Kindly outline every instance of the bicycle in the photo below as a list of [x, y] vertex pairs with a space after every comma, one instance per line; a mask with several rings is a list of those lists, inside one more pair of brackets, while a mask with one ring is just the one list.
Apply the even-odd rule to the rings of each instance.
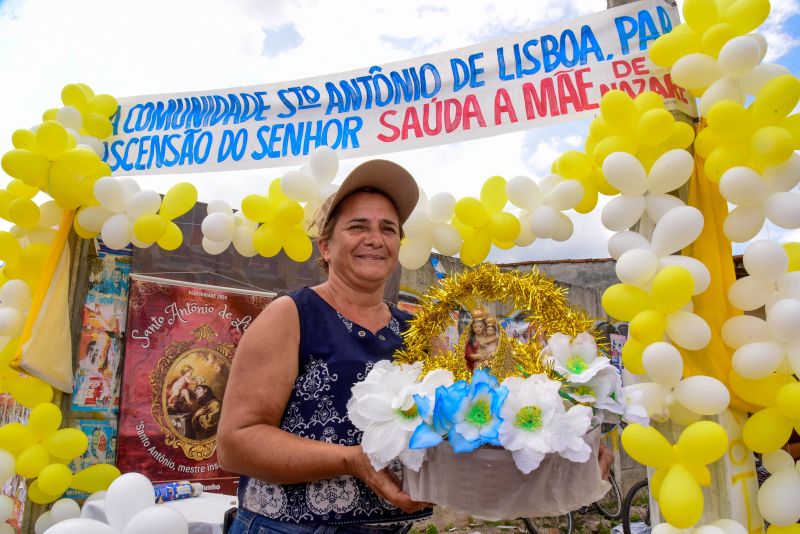
[[[604, 497], [590, 505], [579, 508], [577, 512], [583, 515], [595, 510], [607, 519], [612, 520], [619, 519], [623, 513], [621, 492], [612, 470], [609, 475], [609, 481], [611, 487]], [[551, 534], [554, 530], [561, 534], [571, 534], [574, 527], [573, 512], [559, 516], [532, 518], [520, 518], [530, 534]]]
[[650, 528], [649, 490], [648, 479], [643, 479], [634, 484], [628, 492], [625, 497], [622, 504], [622, 522], [624, 534], [631, 534], [631, 522], [643, 522]]

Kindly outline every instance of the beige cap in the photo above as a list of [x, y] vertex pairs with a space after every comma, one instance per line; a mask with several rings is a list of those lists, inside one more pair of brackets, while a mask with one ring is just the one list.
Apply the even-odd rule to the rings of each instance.
[[330, 215], [341, 202], [353, 192], [363, 188], [369, 188], [377, 190], [383, 193], [393, 201], [398, 211], [399, 220], [401, 225], [406, 221], [416, 206], [419, 196], [419, 188], [413, 177], [405, 168], [391, 161], [379, 159], [373, 159], [359, 165], [349, 173], [337, 191], [324, 201], [315, 218], [315, 225], [320, 233], [327, 223]]

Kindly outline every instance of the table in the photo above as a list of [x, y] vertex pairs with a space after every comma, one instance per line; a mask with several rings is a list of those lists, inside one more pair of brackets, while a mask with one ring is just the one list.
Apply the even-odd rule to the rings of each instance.
[[[189, 524], [189, 534], [222, 534], [222, 525], [225, 512], [229, 509], [237, 506], [237, 498], [234, 496], [203, 492], [200, 496], [163, 503], [159, 506], [168, 506], [181, 512]], [[105, 503], [103, 499], [98, 499], [85, 504], [82, 517], [105, 522]]]

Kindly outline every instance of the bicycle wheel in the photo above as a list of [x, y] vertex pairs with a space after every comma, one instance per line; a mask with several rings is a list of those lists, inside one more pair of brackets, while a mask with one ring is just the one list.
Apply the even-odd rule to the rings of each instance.
[[615, 520], [620, 518], [622, 514], [622, 494], [612, 471], [609, 475], [609, 480], [611, 487], [607, 493], [600, 499], [594, 503], [594, 506], [601, 515], [610, 520]]
[[631, 523], [643, 522], [650, 527], [649, 491], [648, 480], [644, 479], [636, 483], [627, 494], [622, 504], [622, 522], [624, 534], [631, 534]]
[[571, 534], [573, 529], [573, 522], [572, 513], [565, 514], [567, 515], [549, 517], [527, 518], [521, 518], [527, 529], [530, 534]]

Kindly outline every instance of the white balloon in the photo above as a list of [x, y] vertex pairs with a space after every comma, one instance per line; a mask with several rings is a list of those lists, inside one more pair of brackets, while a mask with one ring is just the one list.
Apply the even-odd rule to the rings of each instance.
[[742, 88], [747, 94], [756, 95], [764, 85], [775, 77], [791, 73], [786, 67], [776, 64], [761, 64], [756, 66], [746, 75], [739, 79]]
[[0, 308], [0, 336], [12, 338], [21, 334], [24, 324], [23, 317], [17, 309], [10, 307]]
[[795, 462], [792, 456], [787, 451], [780, 449], [778, 450], [762, 454], [762, 461], [763, 467], [772, 474], [776, 473], [785, 469], [795, 469]]
[[6, 522], [13, 512], [14, 508], [14, 501], [9, 497], [5, 495], [0, 495], [0, 523]]
[[127, 247], [133, 236], [133, 223], [129, 217], [123, 213], [118, 213], [108, 218], [104, 223], [101, 229], [101, 237], [103, 241], [110, 249], [121, 250]]
[[122, 186], [123, 190], [123, 194], [126, 199], [128, 198], [140, 190], [140, 187], [137, 181], [131, 178], [127, 177], [123, 177], [118, 180]]
[[72, 499], [66, 498], [62, 498], [53, 503], [51, 510], [51, 519], [54, 524], [70, 519], [80, 517], [80, 508], [77, 502]]
[[629, 250], [622, 254], [617, 261], [615, 269], [618, 278], [623, 282], [638, 285], [644, 285], [653, 277], [658, 269], [658, 259], [654, 253], [648, 248], [638, 248]]
[[623, 231], [612, 235], [608, 242], [608, 250], [611, 257], [618, 260], [626, 251], [639, 248], [650, 248], [650, 243], [646, 238], [637, 232], [629, 231]]
[[14, 456], [4, 449], [0, 449], [0, 487], [15, 473], [15, 465], [16, 461]]
[[305, 202], [317, 198], [319, 195], [320, 185], [313, 177], [297, 171], [287, 171], [284, 175], [281, 181], [281, 188], [288, 197], [301, 202]]
[[653, 527], [652, 534], [684, 534], [690, 531], [686, 529], [679, 529], [673, 526], [668, 523], [661, 523]]
[[712, 525], [703, 525], [695, 528], [692, 534], [726, 534], [725, 530], [719, 527]]
[[584, 187], [579, 181], [570, 179], [568, 180], [563, 180], [552, 188], [545, 197], [544, 202], [547, 205], [558, 211], [562, 211], [574, 208], [580, 201], [584, 194]]
[[639, 402], [645, 409], [649, 417], [657, 421], [666, 421], [670, 415], [666, 403], [666, 398], [671, 392], [667, 389], [655, 382], [642, 382], [623, 387], [627, 391], [642, 393]]
[[34, 526], [35, 534], [44, 534], [53, 524], [50, 512], [46, 511], [41, 514], [36, 520]]
[[515, 176], [508, 181], [506, 185], [506, 193], [510, 202], [521, 209], [531, 210], [541, 204], [542, 200], [542, 195], [538, 185], [533, 180], [526, 176]]
[[458, 253], [463, 242], [463, 238], [456, 228], [447, 223], [434, 223], [431, 227], [431, 234], [433, 246], [442, 254], [448, 256], [453, 256]]
[[201, 227], [203, 235], [211, 241], [219, 242], [228, 241], [232, 239], [235, 228], [235, 221], [233, 217], [220, 212], [214, 212], [206, 216], [202, 222]]
[[800, 271], [793, 271], [786, 274], [778, 280], [777, 286], [779, 298], [791, 298], [800, 299]]
[[[258, 226], [258, 223], [249, 219], [244, 215], [242, 211], [236, 211], [233, 216], [235, 221], [236, 226], [246, 226], [254, 230], [256, 230]], [[304, 208], [313, 208], [314, 212], [319, 206], [314, 206], [309, 202]]]
[[721, 413], [727, 408], [730, 402], [730, 393], [724, 384], [713, 377], [699, 375], [685, 378], [675, 386], [674, 395], [681, 404], [691, 411], [701, 415], [713, 415]]
[[411, 238], [425, 239], [430, 240], [431, 220], [427, 213], [424, 209], [416, 208], [410, 215], [403, 225], [403, 230], [406, 237]]
[[684, 248], [695, 241], [703, 229], [703, 215], [695, 207], [683, 206], [675, 208], [664, 214], [654, 229], [651, 241], [653, 251], [661, 258]]
[[429, 240], [422, 239], [406, 238], [402, 243], [398, 255], [399, 263], [405, 268], [411, 270], [416, 270], [426, 264], [431, 253], [432, 246]]
[[648, 216], [654, 223], [658, 223], [665, 213], [671, 210], [686, 205], [679, 198], [668, 194], [662, 194], [653, 193], [645, 195], [646, 205], [646, 211]]
[[54, 525], [46, 530], [46, 534], [120, 534], [120, 530], [108, 525], [95, 520], [82, 518], [72, 518]]
[[740, 347], [734, 352], [732, 359], [732, 365], [734, 369], [741, 377], [749, 379], [758, 379], [763, 378], [773, 373], [785, 359], [785, 352], [782, 345], [773, 341], [767, 342], [756, 342], [747, 344]]
[[248, 226], [237, 226], [234, 232], [233, 239], [232, 240], [234, 247], [239, 254], [245, 257], [252, 257], [256, 255], [257, 251], [253, 242], [255, 230]]
[[727, 77], [723, 77], [713, 83], [706, 89], [701, 98], [699, 104], [699, 108], [701, 116], [707, 117], [710, 109], [715, 103], [724, 100], [729, 100], [744, 104], [746, 99], [746, 95], [738, 81]]
[[750, 244], [746, 249], [743, 255], [743, 264], [749, 275], [759, 279], [771, 282], [776, 282], [787, 272], [788, 266], [788, 257], [784, 248], [776, 242], [769, 240], [760, 240]]
[[790, 368], [792, 373], [796, 375], [800, 375], [800, 342], [794, 342], [786, 344], [787, 354], [787, 363]]
[[772, 337], [769, 331], [766, 321], [754, 316], [744, 314], [729, 318], [723, 325], [721, 329], [721, 336], [724, 343], [731, 348], [736, 349], [748, 343], [770, 341]]
[[70, 106], [65, 106], [56, 111], [56, 120], [66, 128], [78, 131], [83, 127], [83, 120], [81, 112], [77, 108]]
[[747, 74], [759, 63], [761, 55], [761, 50], [757, 41], [750, 36], [739, 36], [733, 38], [726, 43], [720, 50], [717, 61], [720, 68], [726, 77], [739, 78]]
[[635, 224], [641, 217], [644, 212], [646, 205], [645, 197], [641, 195], [631, 195], [623, 193], [611, 199], [602, 210], [601, 215], [601, 220], [604, 226], [613, 231], [622, 231], [627, 230]]
[[788, 229], [800, 228], [800, 194], [793, 192], [778, 192], [769, 196], [766, 202], [765, 207], [766, 215], [769, 220], [778, 226]]
[[759, 58], [758, 62], [761, 62], [765, 57], [768, 50], [768, 44], [767, 40], [763, 35], [756, 33], [751, 33], [747, 36], [754, 40], [759, 47]]
[[666, 152], [657, 159], [653, 164], [648, 175], [648, 184], [647, 188], [650, 192], [661, 193], [668, 193], [677, 189], [687, 182], [691, 176], [694, 170], [694, 161], [692, 156], [686, 150], [678, 149], [674, 149]]
[[711, 333], [710, 328], [703, 318], [691, 312], [679, 310], [668, 315], [666, 322], [666, 333], [673, 342], [683, 348], [690, 350], [699, 350], [707, 346], [711, 338]]
[[524, 211], [518, 215], [518, 219], [520, 222], [520, 232], [514, 241], [514, 244], [519, 247], [526, 247], [532, 244], [536, 240], [536, 236], [531, 229], [530, 224], [531, 213], [527, 211]]
[[101, 205], [110, 211], [116, 213], [124, 212], [126, 199], [125, 190], [121, 181], [111, 177], [100, 177], [94, 184], [93, 188], [94, 196]]
[[530, 228], [537, 237], [544, 238], [551, 238], [558, 231], [559, 221], [558, 212], [549, 206], [540, 206], [531, 212], [530, 221]]
[[[85, 518], [90, 515], [95, 515], [96, 511], [90, 511], [87, 506], [87, 504], [93, 501], [98, 500], [105, 500], [106, 490], [102, 490], [93, 493], [85, 500], [81, 509], [81, 517]], [[102, 511], [102, 520], [106, 522], [104, 510]]]
[[25, 281], [18, 279], [12, 279], [5, 282], [0, 288], [0, 301], [3, 305], [12, 307], [24, 313], [30, 305], [32, 297], [30, 288]]
[[800, 493], [800, 472], [794, 469], [786, 469], [773, 474], [764, 482], [759, 490], [757, 501], [760, 512], [765, 520], [777, 526], [788, 526], [800, 520], [800, 501], [797, 497]]
[[[233, 218], [234, 214], [230, 205], [226, 202], [222, 200], [211, 200], [207, 205], [207, 214], [216, 213], [222, 213], [227, 215]], [[284, 183], [282, 179], [281, 184], [282, 188]]]
[[673, 401], [669, 406], [669, 419], [673, 422], [682, 426], [687, 426], [701, 419], [702, 416], [690, 410], [678, 401], [673, 395]]
[[171, 534], [188, 534], [188, 525], [187, 521], [181, 512], [167, 506], [161, 505], [155, 505], [141, 511], [135, 515], [125, 527], [122, 534], [152, 534], [156, 533]]
[[428, 202], [428, 215], [433, 223], [449, 223], [453, 217], [456, 200], [452, 194], [448, 193], [439, 193], [432, 196]]
[[80, 210], [77, 215], [77, 221], [80, 226], [90, 232], [99, 232], [107, 219], [115, 213], [102, 206], [89, 206]]
[[222, 253], [226, 251], [233, 240], [229, 239], [224, 241], [213, 241], [207, 238], [208, 237], [203, 237], [202, 242], [202, 246], [205, 252], [211, 255], [217, 255]]
[[770, 193], [791, 191], [800, 181], [800, 157], [795, 153], [785, 162], [779, 165], [770, 166], [765, 168], [763, 174], [763, 178], [767, 184]]
[[655, 342], [647, 346], [642, 353], [642, 364], [648, 376], [654, 381], [667, 388], [671, 388], [680, 382], [683, 371], [683, 360], [678, 350], [671, 344], [664, 342]]
[[95, 152], [98, 156], [102, 158], [105, 152], [105, 148], [103, 142], [97, 138], [92, 136], [84, 135], [86, 136], [81, 135], [76, 138], [76, 142], [78, 146], [82, 145], [90, 149]]
[[607, 181], [622, 193], [633, 195], [642, 195], [647, 191], [648, 181], [647, 175], [644, 168], [639, 160], [633, 155], [623, 152], [617, 152], [608, 155], [604, 161], [602, 166], [604, 175]]
[[756, 206], [761, 204], [766, 200], [768, 192], [766, 181], [757, 172], [747, 167], [733, 167], [725, 172], [720, 179], [719, 186], [720, 192], [725, 199], [738, 206]]
[[704, 89], [724, 75], [720, 68], [716, 59], [705, 54], [697, 53], [692, 53], [679, 58], [672, 67], [671, 73], [673, 82], [678, 85], [687, 89]]
[[148, 478], [139, 473], [125, 473], [113, 481], [107, 491], [105, 501], [105, 511], [109, 524], [116, 529], [122, 529], [137, 513], [153, 505], [155, 501], [155, 494], [152, 484]]
[[735, 307], [744, 311], [751, 311], [764, 306], [768, 299], [774, 292], [774, 284], [752, 276], [746, 276], [732, 283], [728, 291], [728, 301]]
[[337, 174], [339, 165], [339, 159], [337, 154], [334, 150], [327, 146], [319, 146], [312, 151], [309, 157], [309, 164], [312, 177], [321, 185], [329, 184]]
[[710, 284], [711, 278], [709, 271], [703, 263], [696, 259], [688, 256], [669, 255], [659, 259], [659, 268], [673, 265], [682, 267], [689, 271], [693, 278], [694, 284], [694, 291], [693, 295], [697, 295], [702, 293], [707, 289]]
[[775, 339], [782, 342], [789, 342], [800, 338], [800, 306], [800, 302], [796, 299], [781, 299], [772, 304], [767, 314], [767, 323], [770, 332]]
[[125, 207], [126, 214], [134, 221], [143, 215], [156, 213], [160, 209], [161, 203], [161, 197], [155, 190], [140, 190], [131, 195], [127, 200]]
[[28, 238], [31, 243], [35, 243], [52, 244], [55, 240], [57, 233], [56, 229], [40, 227], [37, 227], [30, 230], [28, 234]]
[[50, 200], [45, 202], [39, 206], [40, 214], [39, 225], [50, 228], [59, 224], [64, 213], [62, 208], [54, 201]]
[[543, 198], [556, 184], [560, 183], [564, 179], [559, 175], [550, 173], [538, 182], [538, 186]]
[[738, 522], [731, 519], [720, 519], [715, 521], [710, 524], [720, 528], [727, 534], [748, 534], [747, 529]]
[[557, 220], [556, 230], [551, 237], [553, 240], [561, 242], [568, 240], [572, 235], [574, 230], [574, 226], [570, 218], [565, 214], [561, 212], [557, 212], [558, 222]]
[[148, 248], [154, 244], [156, 242], [146, 242], [139, 240], [135, 235], [131, 235], [131, 245], [139, 249], [144, 249]]

